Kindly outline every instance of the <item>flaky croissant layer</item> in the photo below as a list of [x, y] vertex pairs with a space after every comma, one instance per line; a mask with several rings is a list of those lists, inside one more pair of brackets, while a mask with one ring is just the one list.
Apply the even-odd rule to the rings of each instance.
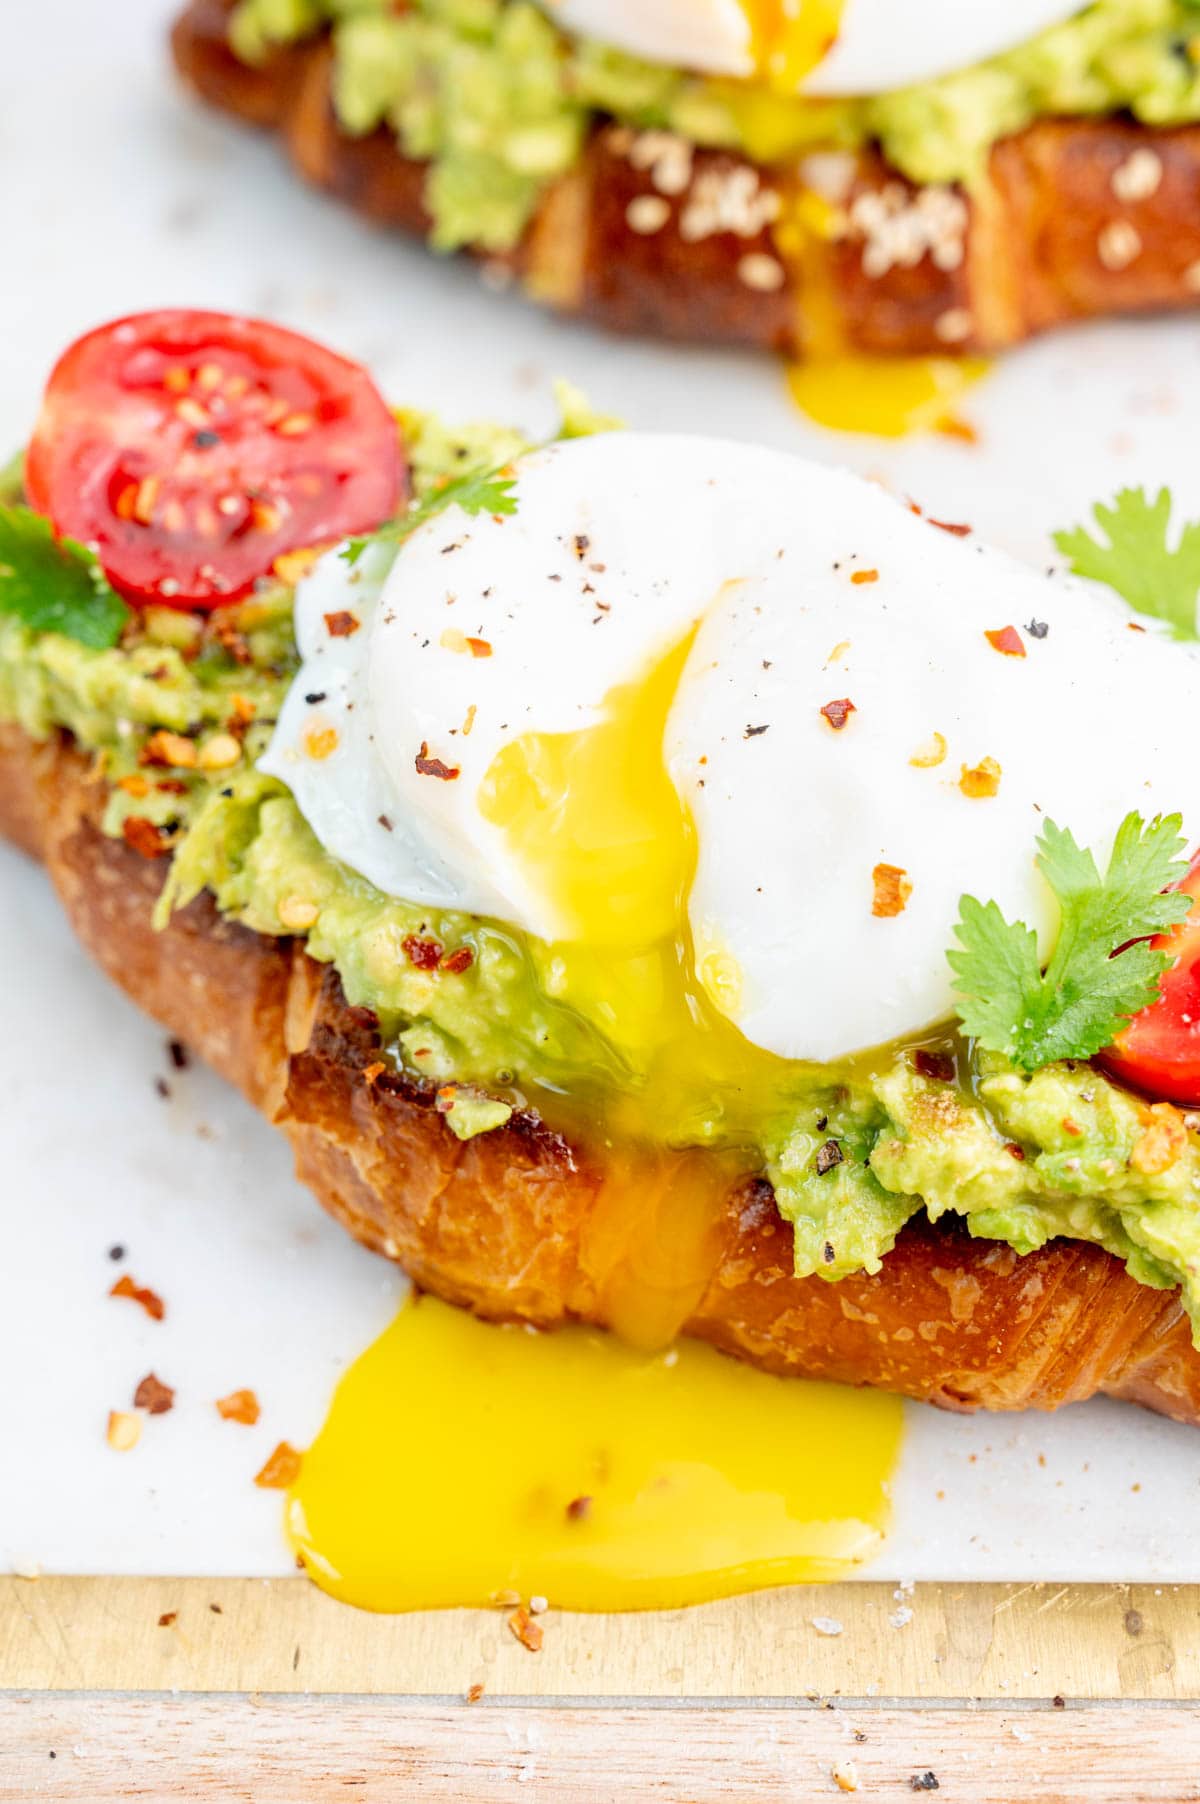
[[[610, 1327], [628, 1303], [629, 1284], [614, 1285], [615, 1262], [628, 1259], [640, 1199], [615, 1197], [611, 1171], [527, 1114], [465, 1143], [454, 1138], [430, 1093], [396, 1073], [380, 1072], [380, 1047], [372, 1019], [345, 1003], [335, 972], [312, 961], [298, 941], [268, 938], [227, 920], [203, 896], [156, 933], [150, 919], [166, 867], [99, 831], [105, 790], [66, 738], [38, 745], [16, 726], [0, 725], [0, 833], [43, 861], [82, 943], [113, 980], [156, 1020], [185, 1040], [290, 1137], [300, 1178], [357, 1239], [400, 1263], [422, 1287], [487, 1317], [553, 1326], [575, 1319]], [[1177, 1294], [1141, 1287], [1112, 1256], [1085, 1244], [1057, 1241], [1025, 1257], [942, 1224], [910, 1224], [879, 1274], [832, 1282], [793, 1276], [791, 1235], [765, 1182], [751, 1178], [729, 1189], [711, 1233], [689, 1245], [685, 1271], [669, 1238], [643, 1249], [636, 1282], [677, 1304], [684, 1331], [769, 1371], [875, 1385], [954, 1409], [1050, 1409], [1103, 1391], [1190, 1422], [1200, 1420], [1200, 1362]]]

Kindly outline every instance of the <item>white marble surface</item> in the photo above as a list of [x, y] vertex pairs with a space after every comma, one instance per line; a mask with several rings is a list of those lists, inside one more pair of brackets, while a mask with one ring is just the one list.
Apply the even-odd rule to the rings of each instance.
[[[488, 414], [546, 424], [551, 378], [565, 373], [635, 425], [726, 432], [853, 464], [1039, 563], [1049, 558], [1048, 532], [1124, 482], [1169, 480], [1189, 512], [1200, 513], [1194, 422], [1200, 397], [1200, 320], [1081, 330], [1018, 353], [970, 399], [978, 446], [927, 438], [899, 445], [826, 436], [796, 417], [770, 362], [607, 341], [481, 290], [476, 274], [374, 233], [294, 183], [269, 144], [202, 112], [176, 89], [162, 46], [172, 0], [42, 0], [13, 10], [0, 89], [0, 167], [5, 253], [0, 289], [0, 443], [16, 444], [29, 428], [49, 363], [78, 330], [119, 312], [162, 303], [206, 304], [272, 314], [371, 362], [392, 397], [459, 415]], [[317, 1426], [336, 1374], [387, 1320], [400, 1289], [395, 1275], [336, 1231], [291, 1177], [285, 1147], [207, 1072], [170, 1070], [162, 1035], [108, 987], [72, 943], [40, 874], [0, 849], [0, 1198], [5, 1224], [0, 1276], [0, 1352], [8, 1378], [0, 1496], [0, 1563], [57, 1570], [274, 1573], [289, 1570], [276, 1500], [249, 1480], [277, 1438], [303, 1443]], [[913, 1408], [899, 1483], [896, 1531], [877, 1572], [898, 1577], [1200, 1579], [1190, 1531], [1200, 1487], [1200, 1435], [1103, 1404], [1044, 1418], [964, 1420]], [[149, 1425], [135, 1453], [119, 1458], [104, 1446], [104, 1421], [150, 1367], [178, 1389], [176, 1410]], [[104, 1295], [119, 1269], [162, 1292], [169, 1309], [161, 1325]], [[218, 1421], [210, 1400], [243, 1384], [258, 1389], [265, 1414], [253, 1431]], [[129, 1249], [121, 1267], [107, 1257], [113, 1242]]]

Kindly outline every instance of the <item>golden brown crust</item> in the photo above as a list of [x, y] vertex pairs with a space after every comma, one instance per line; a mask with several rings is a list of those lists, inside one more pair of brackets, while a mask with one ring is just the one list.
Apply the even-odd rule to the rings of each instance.
[[[266, 938], [221, 918], [207, 896], [177, 914], [162, 934], [149, 925], [166, 861], [145, 859], [98, 830], [104, 790], [66, 739], [38, 747], [16, 727], [0, 725], [0, 832], [41, 855], [78, 935], [116, 984], [238, 1086], [290, 1137], [301, 1178], [359, 1240], [399, 1261], [422, 1286], [484, 1315], [554, 1325], [574, 1318], [608, 1325], [611, 1314], [599, 1225], [608, 1202], [602, 1167], [528, 1115], [464, 1144], [454, 1138], [427, 1088], [379, 1068], [379, 1043], [371, 1015], [346, 1004], [334, 973], [310, 960], [299, 942]], [[1140, 1287], [1107, 1253], [1061, 1241], [1025, 1258], [947, 1226], [912, 1223], [877, 1277], [798, 1280], [791, 1271], [791, 1234], [763, 1180], [736, 1184], [691, 1273], [671, 1270], [678, 1248], [666, 1237], [656, 1250], [668, 1262], [650, 1282], [682, 1285], [686, 1331], [768, 1370], [883, 1386], [951, 1408], [1052, 1408], [1103, 1390], [1190, 1421], [1200, 1421], [1200, 1364], [1177, 1296]]]
[[[846, 184], [834, 210], [841, 223], [833, 239], [799, 248], [788, 203], [791, 175], [721, 153], [688, 150], [685, 187], [666, 180], [653, 155], [655, 136], [600, 125], [572, 174], [550, 189], [516, 253], [492, 260], [541, 301], [621, 332], [796, 352], [829, 346], [831, 327], [852, 347], [883, 354], [1002, 348], [1059, 323], [1090, 317], [1192, 307], [1200, 301], [1200, 126], [1157, 131], [1125, 118], [1042, 120], [994, 147], [987, 178], [968, 201], [954, 188], [917, 188], [870, 151], [845, 163]], [[260, 69], [247, 69], [228, 50], [225, 34], [230, 0], [191, 0], [172, 35], [176, 62], [189, 83], [217, 107], [279, 132], [304, 177], [383, 226], [424, 234], [423, 165], [403, 157], [387, 130], [356, 140], [340, 131], [330, 104], [328, 44], [320, 39], [280, 52]], [[763, 196], [779, 198], [779, 223], [760, 218]], [[1130, 155], [1149, 150], [1154, 160], [1129, 171]]]

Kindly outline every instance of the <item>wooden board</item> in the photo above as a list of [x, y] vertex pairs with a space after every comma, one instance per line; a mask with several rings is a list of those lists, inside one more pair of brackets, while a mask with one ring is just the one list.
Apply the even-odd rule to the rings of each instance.
[[666, 1804], [791, 1804], [844, 1796], [847, 1787], [865, 1801], [932, 1797], [950, 1804], [1173, 1804], [1200, 1798], [1200, 1709], [1139, 1705], [1086, 1709], [948, 1709], [642, 1707], [446, 1706], [382, 1699], [118, 1698], [59, 1693], [0, 1699], [0, 1802], [22, 1804], [39, 1799], [105, 1804], [134, 1799], [160, 1804], [202, 1799], [207, 1804], [317, 1804], [360, 1799], [366, 1804], [608, 1804], [659, 1800]]
[[344, 1796], [480, 1804], [533, 1797], [550, 1804], [595, 1804], [659, 1798], [707, 1804], [841, 1796], [848, 1785], [866, 1797], [915, 1797], [912, 1780], [934, 1772], [940, 1796], [970, 1804], [1014, 1804], [1014, 1800], [1179, 1804], [1200, 1794], [1200, 1587], [930, 1584], [900, 1598], [889, 1584], [863, 1583], [797, 1588], [654, 1615], [593, 1616], [547, 1612], [543, 1650], [531, 1655], [510, 1634], [502, 1611], [450, 1611], [381, 1618], [338, 1606], [303, 1579], [0, 1578], [0, 1804], [43, 1797], [87, 1804], [129, 1799], [301, 1804]]
[[513, 1638], [502, 1611], [459, 1610], [380, 1617], [338, 1605], [304, 1579], [0, 1578], [0, 1689], [380, 1694], [453, 1700], [482, 1683], [488, 1694], [539, 1700], [791, 1700], [807, 1696], [935, 1700], [1200, 1700], [1200, 1587], [932, 1584], [899, 1598], [891, 1585], [865, 1582], [777, 1590], [673, 1612], [594, 1615], [547, 1612], [542, 1651], [531, 1655]]

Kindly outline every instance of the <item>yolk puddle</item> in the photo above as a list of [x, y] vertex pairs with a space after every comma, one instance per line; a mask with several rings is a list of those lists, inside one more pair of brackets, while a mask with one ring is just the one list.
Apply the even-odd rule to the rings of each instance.
[[895, 438], [922, 431], [937, 430], [974, 438], [955, 412], [965, 393], [990, 370], [989, 359], [967, 355], [878, 356], [856, 351], [848, 344], [840, 305], [832, 277], [831, 242], [836, 229], [836, 209], [815, 192], [799, 189], [777, 230], [778, 249], [797, 272], [804, 358], [787, 366], [787, 382], [793, 401], [810, 419], [829, 429]]
[[840, 31], [844, 0], [742, 0], [742, 9], [750, 26], [752, 51], [757, 71], [773, 88], [790, 95], [796, 92], [807, 75], [823, 60], [836, 41]]
[[955, 422], [957, 405], [966, 391], [986, 373], [989, 365], [985, 358], [943, 356], [890, 357], [844, 354], [816, 355], [788, 367], [787, 380], [793, 400], [812, 421], [831, 429], [895, 438], [919, 431], [943, 429]]
[[670, 1608], [760, 1587], [841, 1576], [878, 1550], [889, 1518], [889, 1485], [901, 1440], [902, 1404], [884, 1394], [764, 1375], [693, 1342], [649, 1357], [598, 1331], [570, 1328], [547, 1334], [487, 1324], [428, 1297], [411, 1303], [340, 1381], [327, 1422], [306, 1455], [287, 1502], [288, 1536], [314, 1581], [341, 1600], [378, 1611], [486, 1604], [502, 1592], [546, 1596], [555, 1607], [583, 1610]]

